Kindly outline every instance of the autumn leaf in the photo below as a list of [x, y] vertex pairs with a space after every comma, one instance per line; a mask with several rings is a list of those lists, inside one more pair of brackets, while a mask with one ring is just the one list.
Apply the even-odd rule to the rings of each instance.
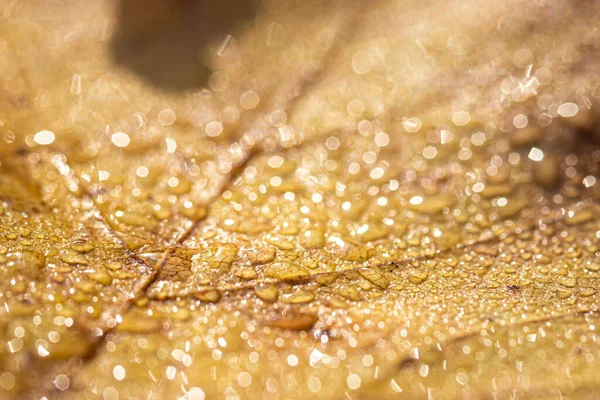
[[[504, 0], [488, 4], [476, 1], [354, 1], [258, 2], [229, 15], [225, 4], [211, 11], [204, 2], [165, 2], [147, 6], [110, 0], [81, 4], [43, 0], [0, 4], [0, 305], [0, 398], [262, 398], [563, 398], [595, 398], [599, 383], [600, 338], [596, 332], [600, 279], [597, 129], [598, 3]], [[231, 16], [222, 33], [213, 21]]]

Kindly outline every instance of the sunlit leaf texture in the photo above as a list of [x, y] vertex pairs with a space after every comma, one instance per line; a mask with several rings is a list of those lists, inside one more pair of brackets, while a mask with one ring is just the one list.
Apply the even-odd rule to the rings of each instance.
[[428, 0], [226, 1], [213, 7], [202, 1], [128, 1], [0, 0], [0, 399], [431, 399], [600, 398], [599, 290], [600, 286], [600, 128], [596, 126], [600, 93], [600, 2], [579, 0]]

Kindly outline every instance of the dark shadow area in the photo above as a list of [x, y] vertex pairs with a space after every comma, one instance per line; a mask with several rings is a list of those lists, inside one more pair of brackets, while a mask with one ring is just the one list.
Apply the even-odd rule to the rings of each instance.
[[206, 61], [206, 53], [209, 42], [225, 38], [227, 34], [234, 35], [244, 23], [253, 19], [256, 14], [257, 0], [121, 0], [119, 5], [116, 31], [112, 38], [111, 53], [116, 64], [126, 68], [141, 76], [155, 86], [167, 91], [178, 91], [197, 88], [206, 84], [207, 79], [211, 72]]

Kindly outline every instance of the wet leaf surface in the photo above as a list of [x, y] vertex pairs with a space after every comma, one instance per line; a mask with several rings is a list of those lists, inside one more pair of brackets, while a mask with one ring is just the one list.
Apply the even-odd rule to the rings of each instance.
[[[0, 398], [153, 398], [435, 398], [596, 398], [600, 338], [597, 333], [600, 275], [597, 122], [598, 5], [593, 2], [500, 1], [489, 5], [474, 1], [426, 2], [261, 2], [252, 23], [238, 25], [234, 36], [216, 36], [197, 58], [212, 72], [203, 89], [166, 93], [116, 64], [110, 53], [114, 32], [122, 32], [113, 0], [80, 5], [46, 1], [0, 3], [0, 306]], [[160, 34], [136, 25], [128, 33], [135, 40], [141, 28], [147, 41]], [[130, 48], [135, 57], [146, 57], [144, 48]]]

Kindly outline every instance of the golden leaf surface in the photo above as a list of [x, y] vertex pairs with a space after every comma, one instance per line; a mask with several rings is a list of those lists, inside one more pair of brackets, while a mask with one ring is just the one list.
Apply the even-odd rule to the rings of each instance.
[[[213, 10], [202, 2], [114, 2], [9, 1], [0, 2], [0, 398], [117, 399], [121, 398], [246, 399], [350, 398], [595, 398], [599, 389], [600, 337], [597, 333], [600, 278], [597, 104], [600, 5], [590, 1], [389, 1], [224, 2]], [[215, 29], [217, 17], [230, 22]]]

